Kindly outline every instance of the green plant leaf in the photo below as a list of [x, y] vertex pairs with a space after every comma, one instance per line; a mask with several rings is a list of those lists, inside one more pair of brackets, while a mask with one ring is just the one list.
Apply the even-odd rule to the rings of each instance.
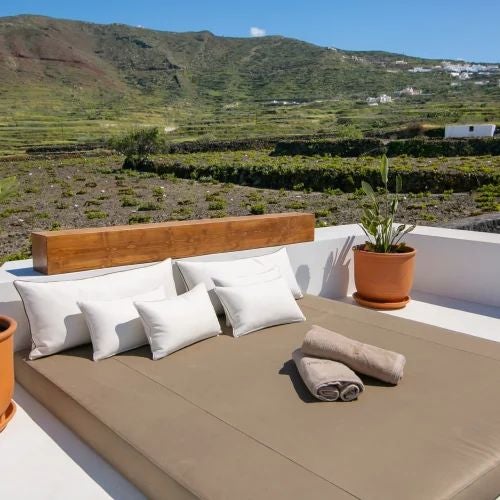
[[401, 175], [398, 174], [396, 178], [396, 192], [397, 194], [401, 193], [402, 189], [402, 179]]
[[380, 171], [383, 184], [387, 187], [388, 179], [389, 166], [389, 162], [387, 156], [383, 155], [381, 159], [381, 162]]
[[365, 181], [362, 181], [361, 184], [362, 188], [366, 195], [375, 200], [375, 194], [373, 189], [369, 183]]

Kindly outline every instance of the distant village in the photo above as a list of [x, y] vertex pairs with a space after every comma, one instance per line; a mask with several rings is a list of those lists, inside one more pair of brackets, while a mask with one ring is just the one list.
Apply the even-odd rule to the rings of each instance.
[[[411, 73], [419, 73], [444, 72], [449, 74], [453, 80], [450, 83], [451, 87], [460, 85], [460, 81], [465, 81], [477, 76], [492, 77], [500, 77], [500, 66], [496, 64], [486, 64], [464, 63], [444, 61], [439, 64], [430, 67], [420, 66], [416, 66], [406, 70]], [[375, 106], [392, 102], [393, 98], [390, 95], [382, 94], [376, 97], [369, 97], [365, 100], [369, 106]], [[409, 86], [396, 93], [397, 97], [410, 96], [417, 96], [422, 94], [422, 91]], [[491, 83], [489, 79], [480, 79], [474, 78], [474, 85], [487, 85]], [[402, 60], [396, 60], [393, 64], [400, 66], [408, 65], [408, 61]], [[492, 81], [500, 86], [500, 79], [496, 82]], [[354, 57], [359, 60], [358, 56], [351, 56]]]

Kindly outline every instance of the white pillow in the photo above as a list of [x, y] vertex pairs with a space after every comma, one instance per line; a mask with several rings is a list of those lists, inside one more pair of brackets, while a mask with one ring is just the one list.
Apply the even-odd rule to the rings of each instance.
[[150, 301], [166, 299], [164, 287], [160, 287], [154, 291], [128, 298], [103, 301], [79, 301], [78, 305], [83, 314], [90, 333], [93, 349], [93, 357], [94, 361], [105, 359], [118, 353], [130, 350], [148, 343], [143, 326], [133, 301]]
[[29, 321], [33, 346], [29, 358], [34, 359], [59, 352], [91, 341], [89, 331], [77, 302], [89, 300], [112, 300], [130, 297], [155, 290], [160, 287], [164, 287], [166, 297], [176, 296], [175, 284], [172, 273], [171, 258], [160, 263], [129, 270], [116, 272], [94, 277], [72, 280], [42, 282], [38, 281], [14, 281], [15, 286], [21, 297]]
[[286, 282], [282, 277], [275, 280], [258, 284], [239, 287], [216, 287], [215, 291], [221, 302], [233, 328], [233, 336], [238, 337], [264, 328], [281, 324], [304, 321], [305, 317], [296, 302]]
[[153, 302], [135, 302], [134, 304], [140, 315], [151, 349], [154, 361], [160, 359], [182, 348], [197, 342], [221, 334], [221, 328], [204, 284], [200, 284], [189, 291], [177, 297]]
[[246, 286], [266, 282], [275, 280], [281, 277], [279, 269], [275, 267], [260, 273], [241, 276], [211, 276], [215, 286], [223, 287], [236, 286]]
[[177, 261], [177, 265], [188, 289], [191, 289], [199, 283], [205, 284], [217, 314], [222, 314], [224, 311], [219, 299], [213, 291], [215, 286], [212, 277], [223, 279], [231, 276], [235, 277], [248, 276], [254, 274], [262, 273], [274, 267], [278, 268], [282, 277], [288, 282], [289, 287], [295, 298], [300, 298], [304, 296], [296, 280], [285, 247], [276, 252], [257, 257], [225, 261]]
[[[274, 280], [282, 277], [277, 267], [269, 270], [261, 273], [244, 276], [230, 277], [211, 277], [216, 287], [219, 286], [223, 287], [234, 286], [246, 286], [260, 283]], [[229, 318], [226, 315], [226, 326], [231, 326]], [[214, 294], [216, 293], [212, 290]]]

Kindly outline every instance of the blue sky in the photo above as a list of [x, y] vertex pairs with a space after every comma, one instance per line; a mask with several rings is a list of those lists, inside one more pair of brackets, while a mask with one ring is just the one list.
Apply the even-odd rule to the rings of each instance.
[[374, 49], [426, 57], [463, 59], [481, 61], [500, 62], [500, 0], [300, 0], [256, 0], [241, 2], [234, 0], [135, 0], [86, 0], [82, 1], [60, 0], [1, 0], [0, 16], [28, 13], [105, 23], [115, 22], [168, 31], [198, 31], [206, 29], [218, 35], [233, 36], [250, 36], [251, 27], [254, 34], [276, 34], [296, 38], [325, 46], [332, 46], [353, 50]]

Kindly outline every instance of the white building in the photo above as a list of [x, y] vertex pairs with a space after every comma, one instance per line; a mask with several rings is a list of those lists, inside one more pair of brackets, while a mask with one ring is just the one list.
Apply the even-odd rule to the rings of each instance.
[[388, 103], [392, 102], [392, 97], [385, 94], [383, 94], [378, 97], [378, 102], [382, 104], [384, 103]]
[[457, 138], [480, 137], [491, 137], [495, 134], [496, 124], [467, 124], [465, 125], [446, 125], [445, 130], [445, 138]]
[[420, 95], [422, 92], [422, 91], [409, 86], [399, 91], [400, 96], [401, 95], [412, 96]]

